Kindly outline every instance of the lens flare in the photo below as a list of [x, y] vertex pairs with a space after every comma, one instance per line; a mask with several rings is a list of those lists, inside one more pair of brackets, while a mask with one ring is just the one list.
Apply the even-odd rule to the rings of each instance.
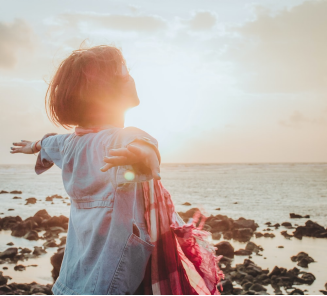
[[128, 181], [133, 181], [135, 177], [135, 176], [134, 172], [130, 171], [126, 171], [124, 174], [124, 178]]

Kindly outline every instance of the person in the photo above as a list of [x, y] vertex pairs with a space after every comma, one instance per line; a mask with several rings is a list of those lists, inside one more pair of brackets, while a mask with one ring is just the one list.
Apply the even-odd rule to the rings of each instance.
[[61, 63], [49, 86], [46, 96], [46, 104], [48, 115], [51, 121], [66, 128], [76, 127], [73, 133], [59, 135], [51, 133], [34, 142], [24, 140], [14, 144], [10, 152], [30, 154], [39, 152], [35, 167], [36, 174], [41, 174], [56, 164], [62, 171], [62, 178], [65, 189], [70, 197], [71, 205], [67, 237], [64, 255], [59, 275], [51, 290], [57, 295], [72, 294], [156, 294], [160, 295], [175, 294], [209, 295], [218, 294], [217, 286], [223, 276], [217, 265], [218, 261], [214, 248], [208, 240], [209, 233], [196, 226], [200, 213], [196, 212], [191, 223], [185, 224], [176, 211], [170, 195], [160, 182], [160, 156], [157, 140], [144, 131], [134, 127], [124, 127], [124, 115], [127, 109], [137, 106], [139, 102], [134, 81], [128, 72], [124, 58], [117, 48], [109, 46], [98, 46], [87, 49], [76, 50]]
[[114, 47], [104, 45], [74, 51], [61, 63], [48, 88], [46, 96], [47, 113], [51, 121], [68, 129], [74, 127], [76, 131], [66, 134], [47, 134], [40, 140], [33, 142], [25, 140], [13, 143], [11, 154], [20, 153], [31, 154], [39, 152], [35, 168], [36, 174], [41, 174], [55, 164], [62, 169], [62, 181], [71, 201], [68, 231], [64, 256], [59, 275], [52, 289], [54, 294], [132, 294], [139, 291], [146, 270], [146, 266], [154, 246], [150, 241], [150, 237], [145, 223], [143, 191], [141, 183], [152, 179], [160, 180], [160, 156], [157, 140], [143, 130], [133, 127], [124, 127], [124, 115], [127, 109], [140, 105], [134, 81], [127, 69], [126, 63], [120, 50]]

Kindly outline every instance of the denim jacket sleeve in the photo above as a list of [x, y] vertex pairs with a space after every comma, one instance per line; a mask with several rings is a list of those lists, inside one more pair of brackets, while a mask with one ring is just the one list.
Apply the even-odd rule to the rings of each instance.
[[36, 174], [40, 174], [44, 172], [50, 168], [55, 164], [60, 168], [62, 168], [62, 160], [64, 144], [65, 141], [70, 134], [58, 135], [51, 134], [47, 134], [41, 139], [40, 143], [41, 145], [41, 149], [37, 158], [35, 169]]
[[[146, 144], [152, 147], [156, 153], [158, 157], [159, 163], [161, 162], [160, 154], [158, 148], [158, 144], [157, 140], [147, 133], [140, 129], [133, 127], [128, 127], [121, 130], [117, 135], [116, 141], [118, 141], [120, 147], [125, 147], [130, 144], [134, 142], [141, 142]], [[128, 182], [142, 182], [147, 181], [153, 179], [152, 174], [150, 169], [146, 167], [142, 164], [136, 164], [132, 165], [127, 165], [118, 167], [116, 175], [116, 183], [117, 185]]]

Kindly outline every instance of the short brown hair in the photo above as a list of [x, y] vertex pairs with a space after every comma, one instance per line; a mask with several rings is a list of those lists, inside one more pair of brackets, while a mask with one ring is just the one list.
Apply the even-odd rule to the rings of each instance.
[[119, 92], [120, 83], [127, 77], [121, 75], [122, 65], [127, 65], [120, 50], [116, 47], [104, 45], [100, 45], [87, 49], [81, 49], [73, 51], [60, 65], [49, 85], [45, 96], [47, 114], [50, 120], [56, 125], [60, 125], [67, 128], [78, 125], [82, 126], [89, 123], [90, 114], [91, 110], [96, 110], [97, 105], [100, 101], [109, 97], [115, 98]]

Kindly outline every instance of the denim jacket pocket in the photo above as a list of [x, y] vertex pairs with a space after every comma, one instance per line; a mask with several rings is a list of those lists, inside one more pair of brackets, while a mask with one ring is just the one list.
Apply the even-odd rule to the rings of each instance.
[[155, 246], [143, 240], [133, 233], [129, 237], [124, 248], [118, 265], [109, 288], [108, 295], [119, 294], [133, 294], [141, 283], [144, 277], [145, 273], [146, 266], [154, 247]]

